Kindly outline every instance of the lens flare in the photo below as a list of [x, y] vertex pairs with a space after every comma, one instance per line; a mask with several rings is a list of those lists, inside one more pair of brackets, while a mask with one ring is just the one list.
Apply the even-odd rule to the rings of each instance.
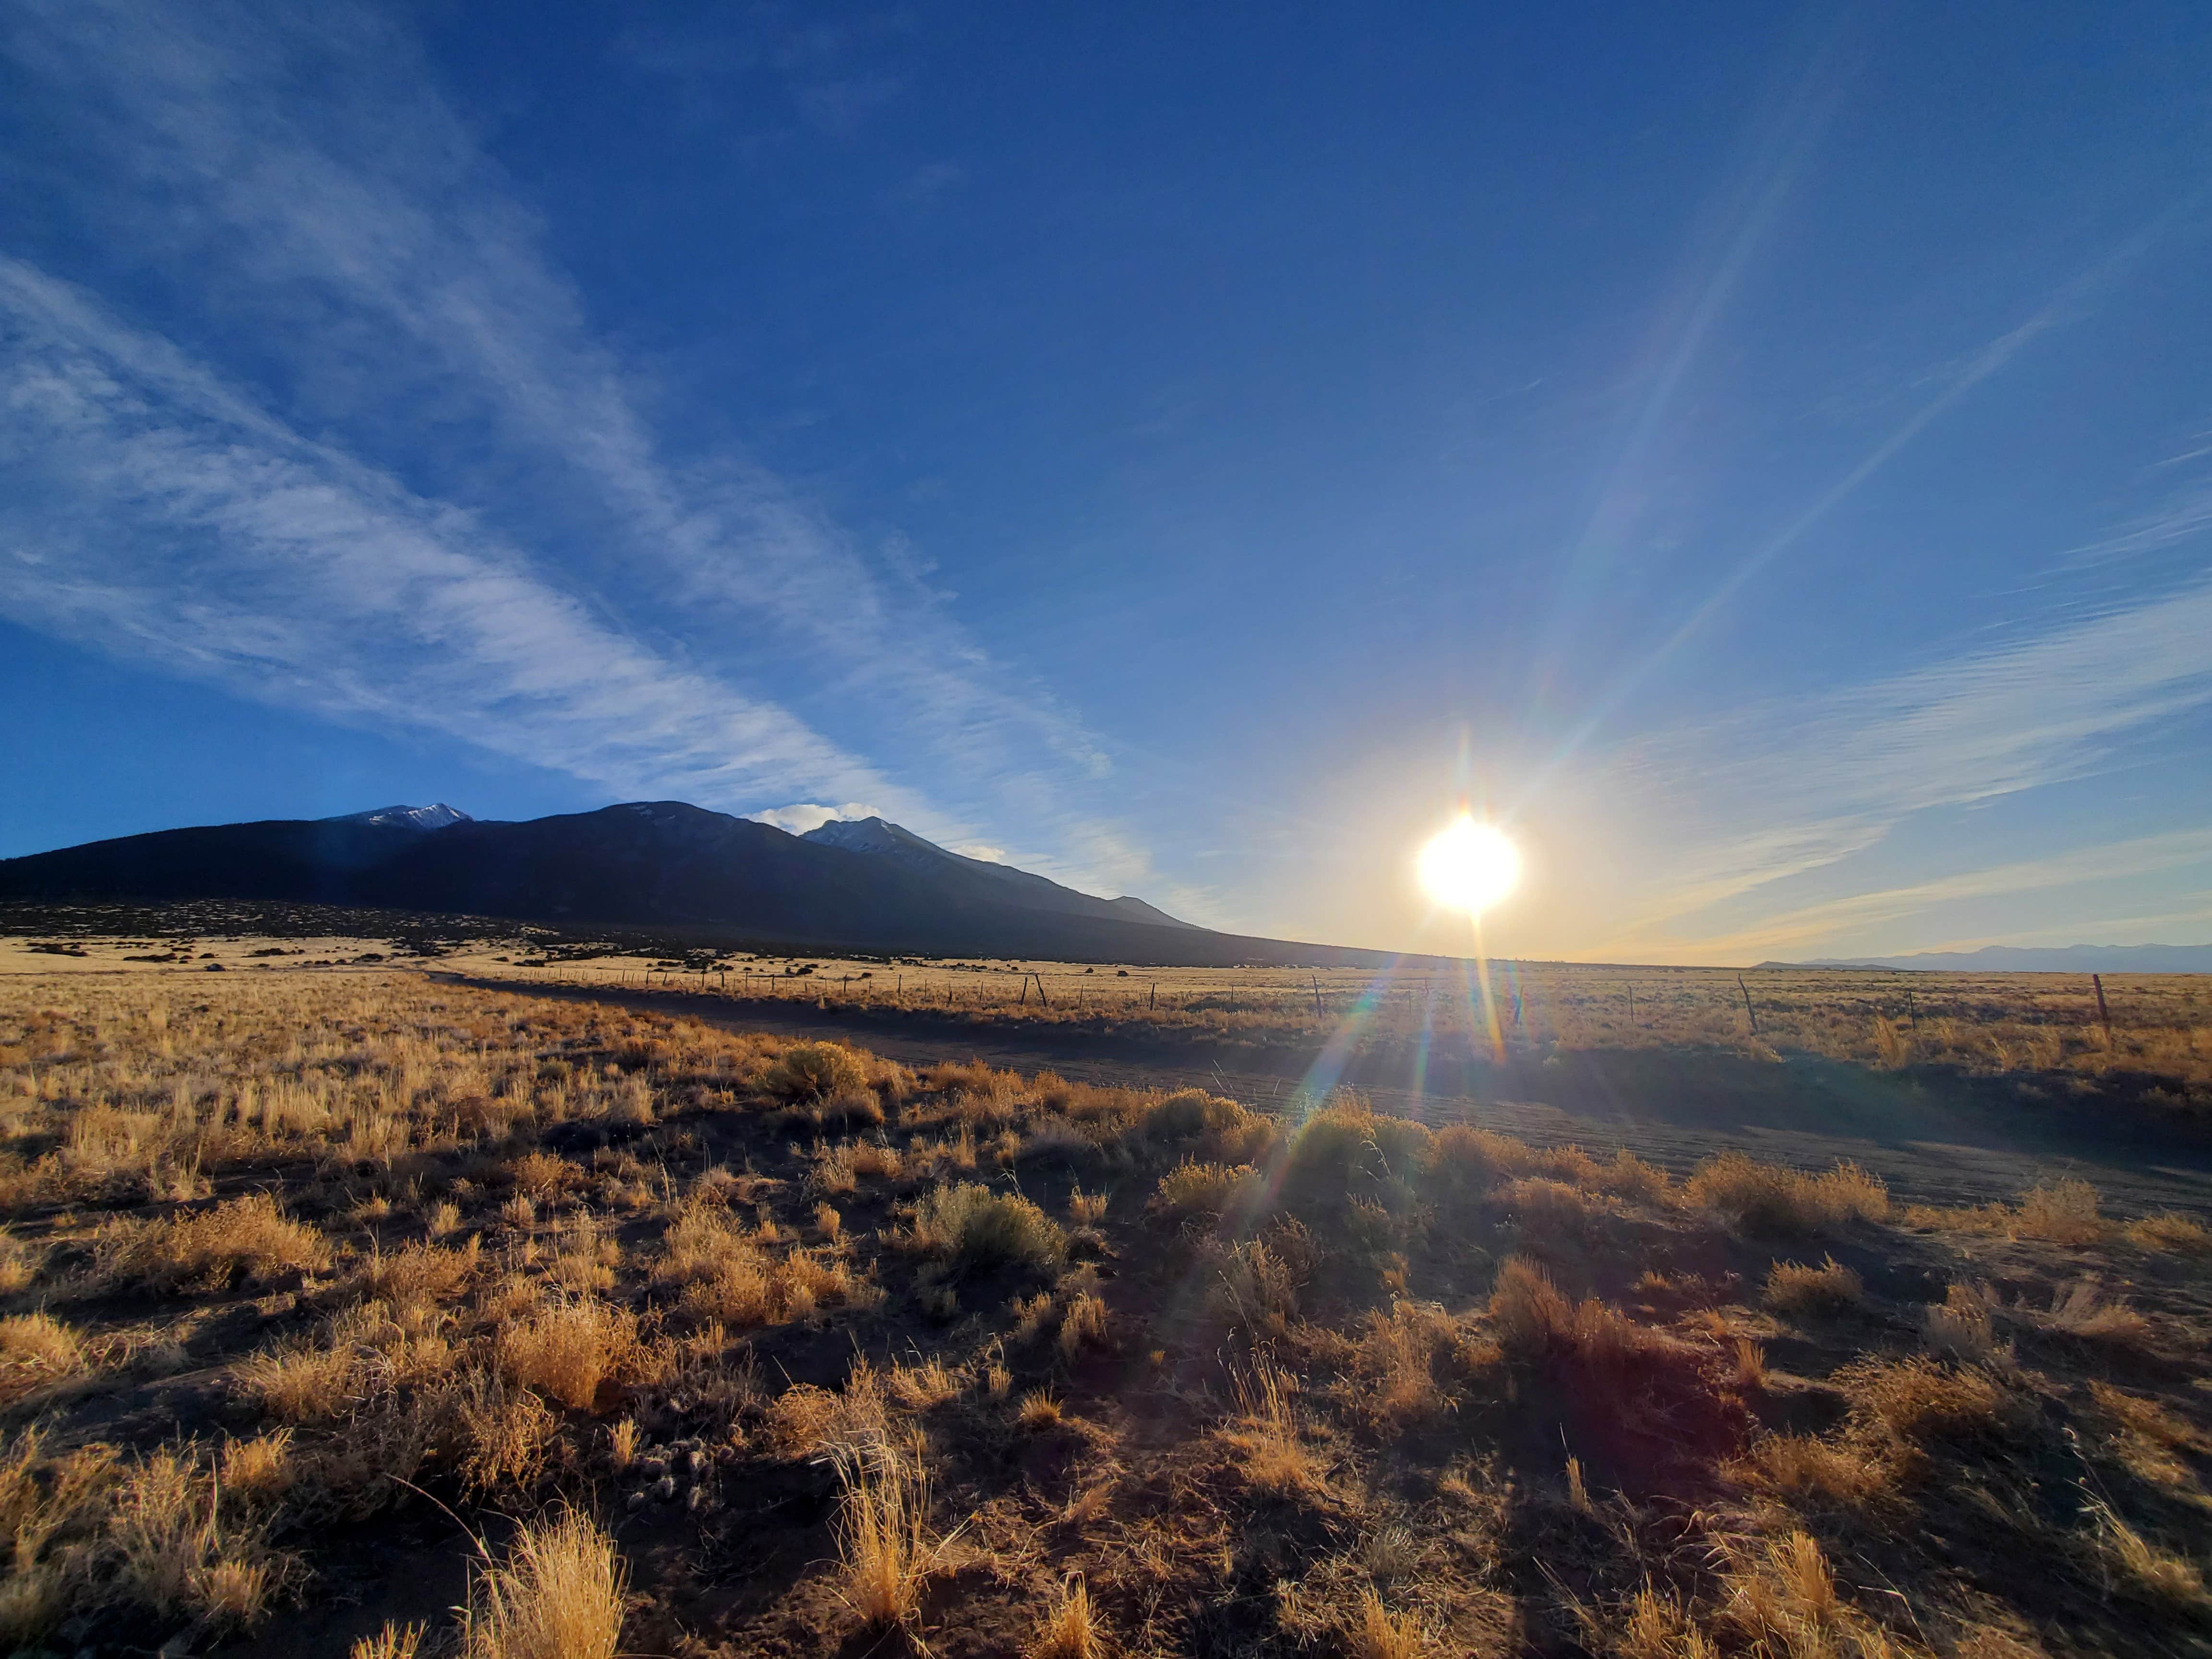
[[1521, 873], [1521, 857], [1512, 842], [1497, 828], [1464, 813], [1422, 848], [1416, 867], [1424, 890], [1438, 904], [1478, 915], [1505, 896], [1514, 888]]

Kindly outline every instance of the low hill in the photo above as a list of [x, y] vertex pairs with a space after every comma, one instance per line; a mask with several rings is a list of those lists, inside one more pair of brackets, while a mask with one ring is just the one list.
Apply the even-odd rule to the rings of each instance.
[[677, 802], [659, 801], [509, 823], [453, 816], [433, 828], [417, 809], [392, 808], [339, 819], [270, 821], [152, 832], [0, 861], [0, 900], [276, 901], [480, 915], [556, 924], [659, 927], [719, 944], [769, 943], [885, 951], [1189, 965], [1380, 965], [1382, 953], [1225, 934], [1179, 922], [1133, 899], [1097, 899], [1025, 872], [961, 857], [875, 819], [877, 846], [851, 847]]
[[2212, 974], [2212, 945], [2190, 946], [2154, 945], [2098, 946], [2079, 945], [2057, 947], [1987, 946], [1972, 952], [1930, 952], [1880, 957], [1763, 963], [1762, 968], [1841, 968], [1979, 973], [2052, 972], [2124, 974]]

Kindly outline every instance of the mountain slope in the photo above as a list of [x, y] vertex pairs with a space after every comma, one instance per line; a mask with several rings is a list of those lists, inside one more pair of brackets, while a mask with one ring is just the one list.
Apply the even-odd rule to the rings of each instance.
[[859, 820], [831, 820], [801, 836], [803, 840], [882, 859], [928, 877], [957, 875], [995, 884], [978, 891], [992, 891], [1004, 902], [1027, 908], [1167, 927], [1190, 927], [1135, 897], [1103, 899], [1072, 890], [1042, 877], [1007, 866], [952, 853], [878, 816]]
[[1202, 965], [1304, 963], [1371, 966], [1384, 959], [1375, 952], [1224, 935], [1200, 928], [1128, 919], [1128, 910], [1020, 872], [944, 853], [917, 868], [872, 851], [855, 851], [679, 802], [633, 804], [516, 823], [461, 819], [431, 832], [386, 821], [278, 821], [161, 831], [0, 861], [0, 900], [234, 899], [301, 902], [489, 916], [582, 926], [653, 927], [715, 942], [759, 942], [904, 952]]

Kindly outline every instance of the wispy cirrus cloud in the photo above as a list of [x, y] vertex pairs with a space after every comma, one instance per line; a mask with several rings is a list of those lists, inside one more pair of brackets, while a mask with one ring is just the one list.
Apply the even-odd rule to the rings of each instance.
[[1701, 945], [1716, 955], [1730, 957], [1765, 954], [1905, 919], [1960, 900], [2050, 892], [2087, 884], [2166, 872], [2212, 861], [2212, 830], [2190, 830], [2130, 839], [2039, 859], [2012, 861], [1925, 881], [1851, 895], [1768, 915], [1752, 926], [1705, 939]]
[[[595, 333], [574, 287], [545, 252], [544, 227], [450, 107], [407, 34], [368, 9], [335, 2], [285, 9], [27, 0], [0, 23], [0, 47], [47, 105], [69, 175], [53, 182], [110, 253], [86, 279], [128, 296], [67, 339], [53, 332], [64, 284], [21, 262], [12, 269], [11, 369], [39, 376], [49, 405], [21, 404], [3, 443], [46, 482], [10, 510], [9, 613], [106, 648], [157, 654], [173, 668], [369, 720], [421, 716], [412, 690], [434, 666], [410, 655], [430, 626], [469, 652], [474, 689], [432, 720], [461, 737], [630, 793], [678, 793], [735, 809], [811, 795], [879, 800], [929, 833], [957, 837], [1014, 823], [1079, 874], [1091, 823], [1085, 789], [1110, 769], [1103, 748], [1047, 693], [993, 663], [895, 548], [880, 558], [730, 442], [672, 444], [654, 419], [658, 388]], [[580, 629], [565, 650], [628, 696], [595, 703], [592, 672], [556, 699], [532, 653]], [[467, 612], [447, 623], [383, 605], [380, 586]], [[612, 737], [660, 683], [682, 687], [629, 741]], [[482, 568], [431, 578], [430, 547]], [[907, 787], [858, 756], [897, 751]], [[803, 683], [819, 711], [802, 719], [784, 693]], [[58, 399], [76, 422], [46, 440]], [[345, 649], [319, 647], [349, 617]], [[825, 716], [855, 735], [824, 737]]]
[[0, 337], [12, 372], [0, 399], [0, 459], [14, 484], [0, 510], [0, 608], [14, 620], [274, 702], [349, 721], [431, 728], [631, 794], [677, 787], [713, 802], [798, 781], [911, 801], [874, 769], [790, 715], [611, 626], [464, 510], [416, 496], [394, 478], [293, 430], [163, 340], [125, 327], [82, 295], [12, 260], [0, 259]]
[[[1631, 896], [1592, 951], [1728, 953], [1769, 927], [1794, 930], [1897, 919], [1970, 889], [1929, 883], [1785, 912], [1756, 926], [1698, 919], [1778, 881], [1823, 869], [1875, 846], [1913, 814], [1972, 805], [2094, 775], [2133, 741], [2212, 702], [2212, 581], [2203, 580], [1827, 697], [1755, 706], [1730, 719], [1662, 733], [1616, 752], [1597, 779], [1578, 785], [1620, 792], [1637, 804], [1631, 816], [1674, 853]], [[2084, 849], [2081, 865], [2045, 860], [2032, 866], [2053, 881], [2136, 842]]]

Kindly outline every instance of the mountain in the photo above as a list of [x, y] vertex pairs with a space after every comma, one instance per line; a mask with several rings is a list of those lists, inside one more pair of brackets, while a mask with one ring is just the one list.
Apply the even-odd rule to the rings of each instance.
[[423, 806], [395, 805], [321, 820], [322, 822], [356, 823], [414, 829], [427, 831], [446, 828], [456, 823], [473, 822], [470, 815], [441, 801]]
[[2095, 946], [2077, 945], [2061, 947], [1988, 946], [1972, 952], [1930, 952], [1878, 958], [1820, 959], [1801, 963], [1772, 962], [1759, 964], [1769, 968], [1876, 968], [1910, 970], [1981, 972], [2049, 972], [2134, 974], [2212, 974], [2212, 945], [2159, 945]]
[[923, 954], [1189, 965], [1290, 964], [1378, 966], [1388, 958], [1377, 952], [1224, 934], [1174, 921], [1136, 900], [1097, 900], [1027, 873], [949, 854], [879, 820], [842, 828], [868, 844], [857, 848], [676, 802], [636, 803], [514, 823], [456, 817], [429, 834], [408, 808], [323, 820], [280, 820], [173, 830], [100, 842], [0, 861], [0, 900], [234, 900], [331, 904], [543, 921], [563, 926], [652, 928], [713, 944], [767, 944]]
[[999, 884], [1006, 902], [1032, 909], [1176, 927], [1192, 927], [1134, 897], [1102, 899], [1072, 890], [1042, 877], [1008, 866], [952, 853], [877, 816], [860, 820], [831, 820], [803, 835], [800, 839], [883, 859], [912, 871], [933, 876], [954, 871]]

